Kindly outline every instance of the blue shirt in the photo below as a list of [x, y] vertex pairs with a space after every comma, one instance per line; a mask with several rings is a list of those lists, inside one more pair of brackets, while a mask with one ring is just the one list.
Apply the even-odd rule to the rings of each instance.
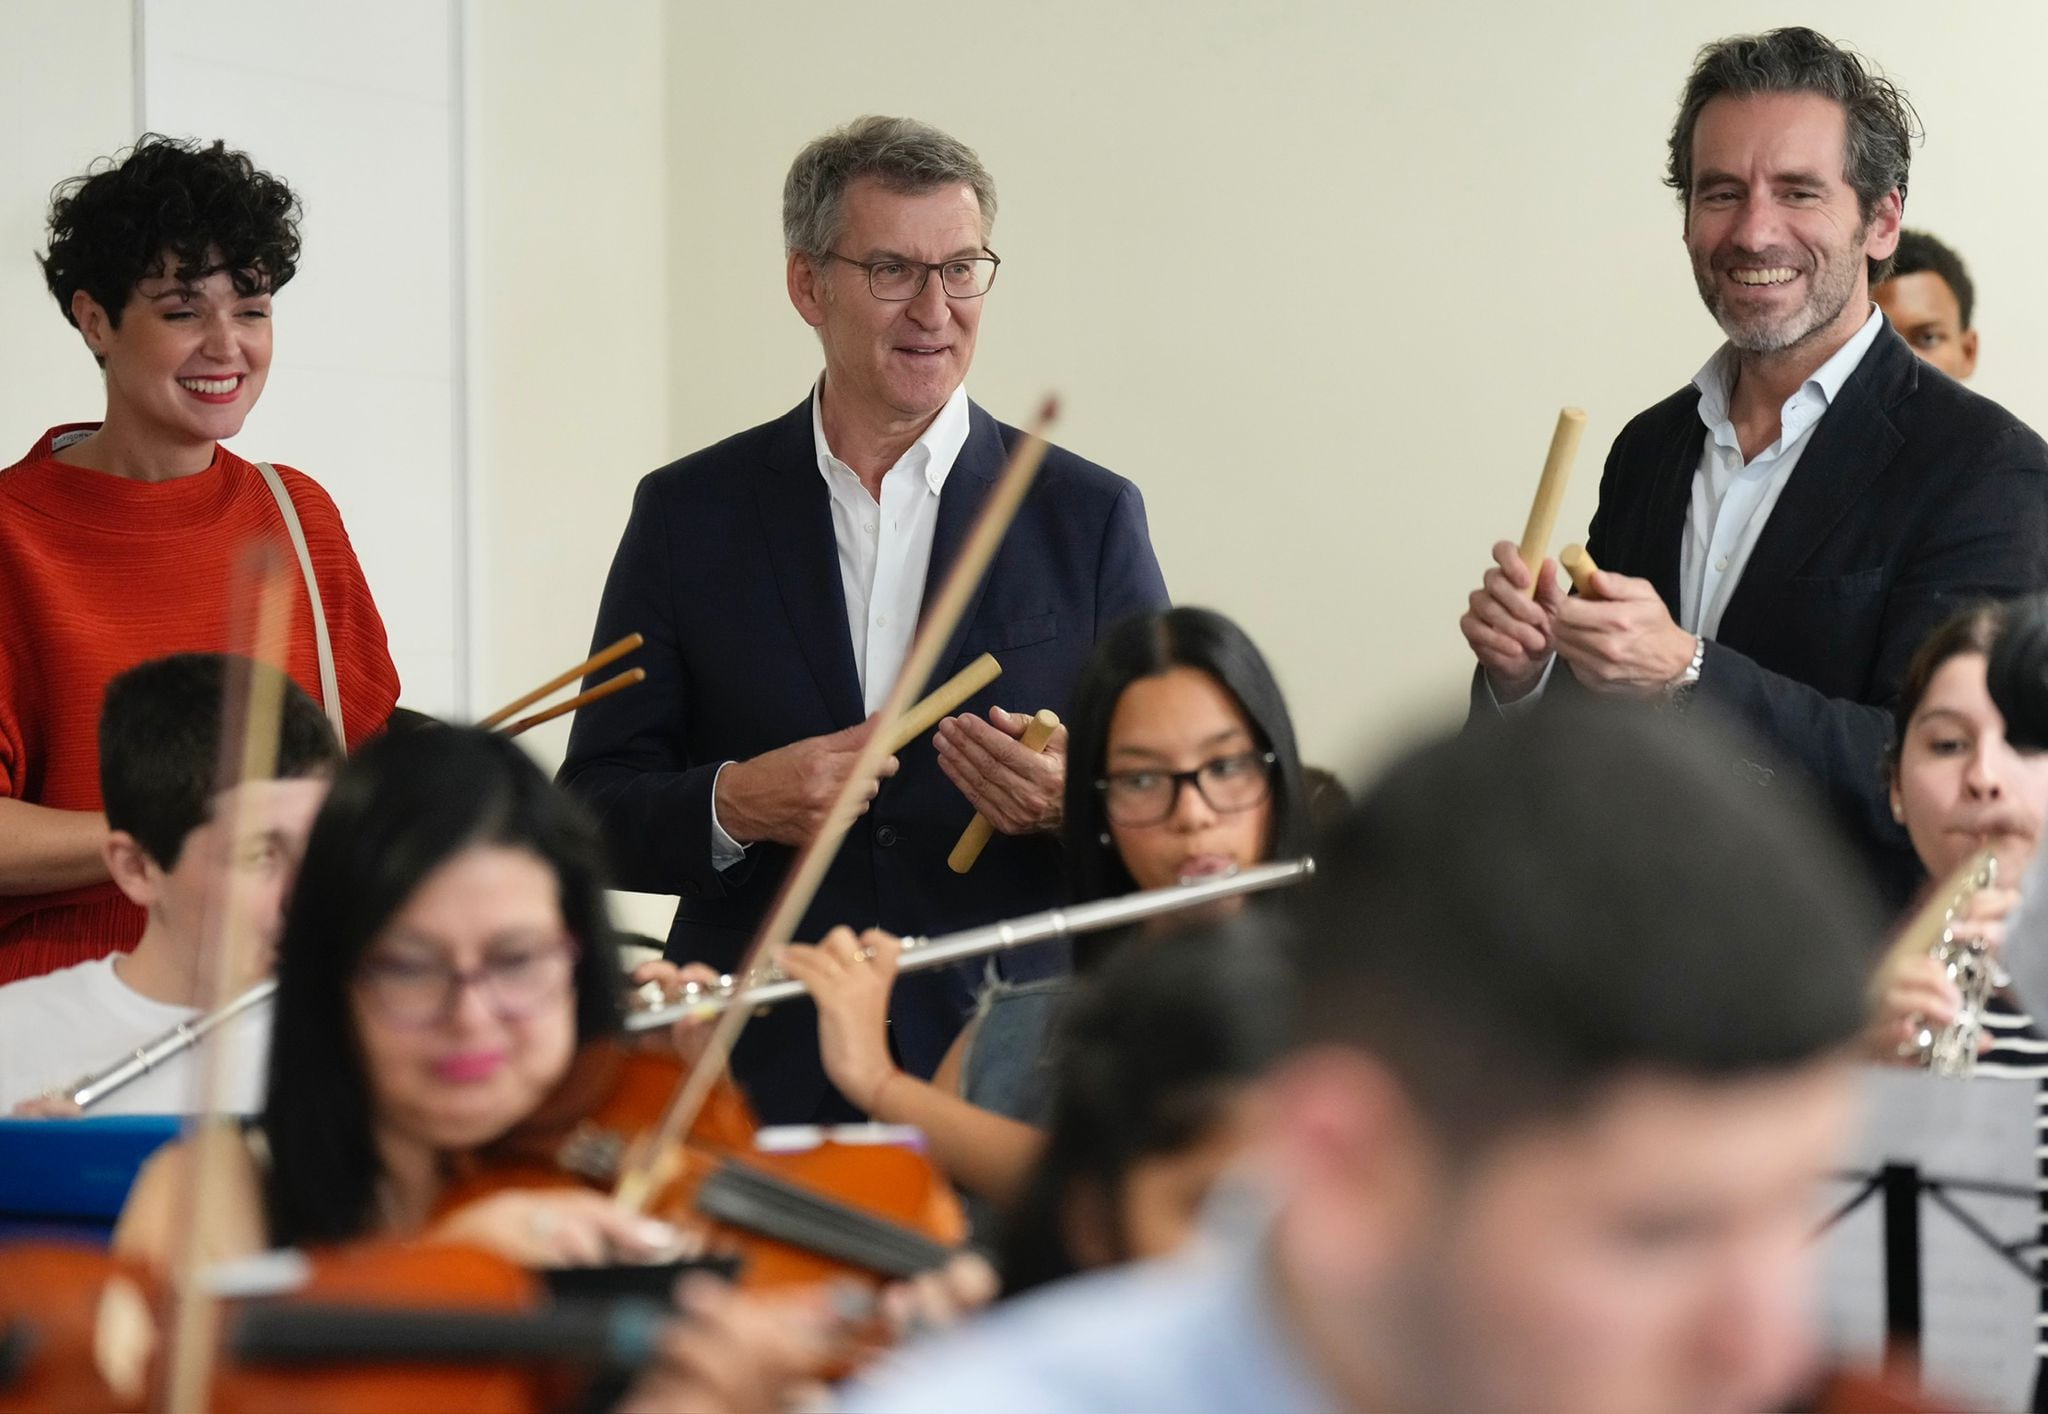
[[874, 1377], [841, 1392], [840, 1409], [898, 1414], [1036, 1414], [1040, 1411], [1170, 1411], [1174, 1414], [1322, 1414], [1344, 1407], [1321, 1383], [1279, 1319], [1262, 1232], [1254, 1239], [1201, 1240], [1188, 1253], [1056, 1283], [994, 1310], [987, 1317], [911, 1350]]

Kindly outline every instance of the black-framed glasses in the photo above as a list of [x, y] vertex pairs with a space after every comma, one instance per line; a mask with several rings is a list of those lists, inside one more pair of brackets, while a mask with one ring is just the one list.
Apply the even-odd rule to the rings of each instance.
[[1251, 751], [1218, 757], [1188, 771], [1139, 770], [1111, 773], [1097, 782], [1110, 823], [1131, 828], [1162, 823], [1174, 813], [1184, 787], [1193, 787], [1210, 808], [1220, 813], [1236, 813], [1255, 807], [1270, 796], [1272, 770], [1277, 760], [1276, 753]]
[[852, 265], [864, 270], [872, 297], [887, 302], [907, 302], [919, 297], [934, 272], [939, 275], [944, 292], [949, 298], [962, 299], [980, 298], [992, 287], [1001, 259], [986, 249], [984, 255], [935, 263], [919, 262], [894, 257], [871, 261], [862, 261], [827, 251], [823, 258]]
[[560, 997], [569, 987], [579, 949], [573, 938], [494, 948], [476, 968], [458, 969], [443, 958], [373, 954], [362, 963], [357, 980], [367, 1004], [384, 1019], [400, 1027], [426, 1027], [453, 1014], [466, 987], [476, 986], [497, 1018], [508, 1021], [524, 1020]]

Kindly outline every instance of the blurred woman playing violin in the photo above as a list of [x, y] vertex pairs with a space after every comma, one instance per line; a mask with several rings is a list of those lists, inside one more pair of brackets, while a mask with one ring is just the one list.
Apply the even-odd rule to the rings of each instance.
[[[599, 846], [587, 819], [515, 746], [486, 732], [455, 728], [378, 739], [347, 764], [314, 825], [280, 945], [268, 1098], [247, 1146], [239, 1249], [423, 1236], [478, 1245], [527, 1267], [672, 1256], [682, 1237], [669, 1224], [625, 1215], [600, 1192], [571, 1188], [503, 1192], [439, 1218], [442, 1195], [479, 1149], [525, 1120], [561, 1083], [581, 1045], [618, 1029], [619, 967], [603, 904]], [[116, 1249], [161, 1261], [172, 1250], [171, 1222], [191, 1158], [181, 1145], [155, 1157], [140, 1176], [116, 1232]]]

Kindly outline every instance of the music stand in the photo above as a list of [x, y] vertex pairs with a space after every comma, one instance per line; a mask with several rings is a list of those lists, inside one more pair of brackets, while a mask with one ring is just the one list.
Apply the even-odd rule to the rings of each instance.
[[1923, 1366], [1928, 1387], [2002, 1408], [2027, 1408], [2033, 1384], [2041, 1254], [2035, 1182], [2037, 1081], [1984, 1077], [1964, 1082], [1903, 1068], [1869, 1067], [1861, 1076], [1866, 1122], [1841, 1181], [1850, 1190], [1822, 1225], [1823, 1305], [1827, 1329], [1841, 1354]]

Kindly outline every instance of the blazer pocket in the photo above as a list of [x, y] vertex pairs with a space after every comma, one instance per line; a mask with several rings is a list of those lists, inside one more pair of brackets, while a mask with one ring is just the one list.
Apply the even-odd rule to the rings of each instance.
[[1057, 612], [1048, 613], [986, 626], [977, 626], [968, 639], [970, 649], [998, 654], [1052, 640], [1057, 637]]
[[1794, 577], [1785, 581], [1784, 588], [1787, 593], [1807, 600], [1835, 600], [1864, 597], [1881, 592], [1886, 586], [1887, 572], [1882, 566], [1838, 576], [1812, 577]]

